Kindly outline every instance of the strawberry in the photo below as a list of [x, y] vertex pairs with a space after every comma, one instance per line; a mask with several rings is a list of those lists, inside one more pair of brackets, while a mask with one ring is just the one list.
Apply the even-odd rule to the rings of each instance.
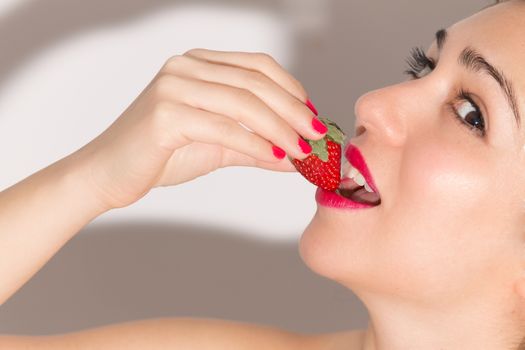
[[341, 161], [342, 145], [344, 141], [345, 135], [341, 128], [328, 118], [318, 117], [327, 126], [328, 131], [323, 139], [316, 141], [305, 139], [312, 147], [312, 151], [309, 156], [302, 161], [291, 157], [288, 157], [297, 170], [309, 181], [315, 185], [329, 191], [334, 191], [339, 187], [341, 180]]

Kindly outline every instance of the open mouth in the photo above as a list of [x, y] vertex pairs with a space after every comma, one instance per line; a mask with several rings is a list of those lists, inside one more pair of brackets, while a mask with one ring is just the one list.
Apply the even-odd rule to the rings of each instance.
[[376, 206], [380, 205], [381, 199], [378, 194], [374, 192], [370, 192], [366, 189], [364, 185], [360, 186], [351, 178], [346, 178], [342, 180], [339, 190], [337, 188], [336, 193], [350, 200], [355, 202], [369, 205]]
[[335, 193], [348, 200], [355, 203], [363, 204], [374, 207], [381, 204], [381, 199], [377, 188], [363, 156], [358, 147], [349, 142], [345, 148], [344, 156], [342, 160], [341, 175], [341, 183]]

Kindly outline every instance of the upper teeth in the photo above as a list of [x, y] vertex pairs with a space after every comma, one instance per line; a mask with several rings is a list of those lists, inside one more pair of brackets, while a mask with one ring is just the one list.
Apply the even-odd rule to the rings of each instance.
[[347, 171], [347, 175], [348, 177], [353, 179], [359, 186], [364, 186], [365, 190], [368, 192], [374, 192], [366, 181], [363, 175], [356, 168], [349, 164], [348, 163], [349, 170]]

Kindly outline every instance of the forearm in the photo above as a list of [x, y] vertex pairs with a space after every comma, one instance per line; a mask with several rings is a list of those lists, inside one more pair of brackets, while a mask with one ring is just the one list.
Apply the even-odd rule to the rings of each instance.
[[45, 168], [35, 173], [0, 193], [0, 306], [26, 282], [71, 238], [83, 227], [105, 211], [96, 199], [89, 187], [80, 163], [74, 154], [56, 162]]

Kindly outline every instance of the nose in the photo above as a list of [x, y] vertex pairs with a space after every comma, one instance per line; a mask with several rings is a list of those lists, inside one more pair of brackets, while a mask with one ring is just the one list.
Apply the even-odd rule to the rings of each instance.
[[383, 143], [387, 143], [393, 146], [399, 147], [405, 142], [407, 131], [407, 117], [408, 113], [412, 113], [410, 107], [406, 105], [407, 96], [402, 96], [407, 93], [402, 91], [402, 85], [395, 85], [371, 91], [359, 97], [354, 106], [354, 112], [356, 117], [355, 126], [355, 138], [368, 131], [370, 137], [376, 138]]
[[439, 67], [434, 72], [423, 78], [414, 80], [408, 79], [399, 83], [368, 92], [358, 98], [354, 106], [356, 137], [368, 131], [369, 137], [377, 138], [377, 141], [399, 147], [405, 144], [408, 137], [413, 134], [430, 133], [441, 123], [441, 115], [443, 111], [443, 105], [449, 97], [452, 87], [446, 75], [438, 73]]
[[[367, 144], [368, 148], [376, 146], [374, 153], [376, 162], [382, 160], [376, 157], [381, 153], [384, 166], [401, 166], [402, 155], [410, 148], [423, 142], [432, 142], [439, 128], [443, 122], [443, 113], [451, 113], [444, 110], [444, 105], [450, 97], [453, 81], [445, 74], [439, 75], [436, 70], [424, 78], [407, 80], [400, 83], [368, 92], [358, 98], [354, 106], [356, 139], [362, 135]], [[374, 168], [378, 173], [382, 169]], [[342, 174], [347, 174], [345, 167]], [[345, 148], [345, 154], [348, 149], [348, 144]], [[382, 187], [380, 181], [379, 186], [380, 192]], [[398, 169], [400, 174], [402, 169]]]

